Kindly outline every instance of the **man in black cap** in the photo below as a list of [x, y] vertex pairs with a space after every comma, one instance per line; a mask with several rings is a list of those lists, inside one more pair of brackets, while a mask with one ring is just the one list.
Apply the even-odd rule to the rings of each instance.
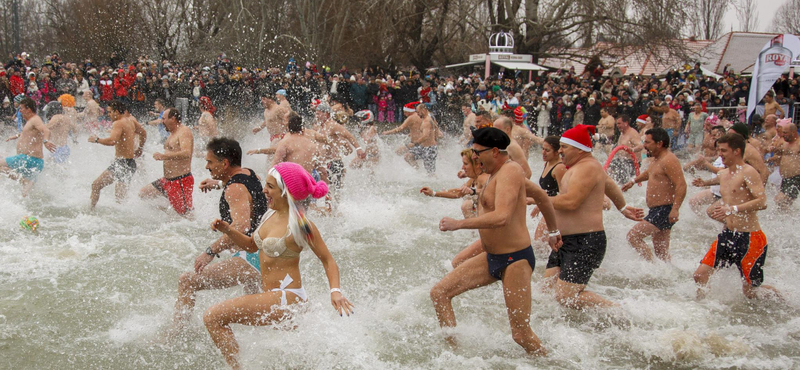
[[[456, 323], [451, 300], [462, 293], [501, 280], [513, 339], [531, 355], [545, 355], [546, 351], [530, 327], [531, 293], [530, 279], [535, 265], [535, 259], [526, 222], [526, 193], [524, 173], [519, 164], [510, 160], [506, 150], [511, 140], [502, 130], [490, 126], [473, 131], [474, 142], [472, 146], [473, 158], [479, 162], [490, 178], [480, 196], [478, 217], [460, 220], [444, 217], [438, 226], [443, 232], [463, 229], [478, 229], [481, 237], [482, 251], [458, 266], [433, 287], [430, 294], [441, 327], [455, 327]], [[560, 234], [557, 228], [555, 212], [545, 191], [540, 188], [532, 194], [550, 228], [549, 244], [553, 249], [560, 245]], [[446, 340], [455, 345], [455, 339], [451, 336]]]

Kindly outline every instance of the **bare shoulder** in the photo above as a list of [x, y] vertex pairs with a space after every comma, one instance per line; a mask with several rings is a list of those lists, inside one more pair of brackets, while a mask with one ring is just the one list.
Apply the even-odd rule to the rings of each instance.
[[514, 178], [518, 176], [523, 179], [524, 175], [524, 172], [521, 166], [517, 163], [513, 161], [509, 161], [502, 166], [498, 172], [498, 175], [508, 176], [509, 177]]

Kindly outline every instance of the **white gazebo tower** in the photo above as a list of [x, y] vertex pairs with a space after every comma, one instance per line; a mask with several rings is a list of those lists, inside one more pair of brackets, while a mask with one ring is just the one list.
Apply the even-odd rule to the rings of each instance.
[[[488, 37], [489, 47], [489, 53], [485, 54], [471, 54], [469, 62], [449, 65], [444, 68], [448, 68], [485, 63], [485, 74], [484, 78], [489, 78], [492, 63], [506, 69], [513, 70], [544, 71], [547, 68], [532, 63], [532, 55], [514, 54], [515, 43], [513, 36], [510, 32], [497, 32]], [[532, 76], [529, 72], [529, 81]]]

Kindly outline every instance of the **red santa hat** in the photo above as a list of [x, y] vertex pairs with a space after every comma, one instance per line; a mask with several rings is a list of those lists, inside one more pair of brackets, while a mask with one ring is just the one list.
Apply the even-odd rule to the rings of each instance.
[[409, 113], [415, 113], [416, 111], [416, 106], [420, 103], [418, 102], [411, 102], [403, 106], [403, 111]]
[[560, 143], [569, 145], [581, 150], [588, 152], [592, 152], [592, 142], [591, 138], [596, 131], [596, 127], [591, 125], [578, 125], [564, 132], [564, 133], [560, 139]]
[[649, 116], [646, 114], [641, 114], [636, 120], [637, 123], [646, 124], [646, 121]]

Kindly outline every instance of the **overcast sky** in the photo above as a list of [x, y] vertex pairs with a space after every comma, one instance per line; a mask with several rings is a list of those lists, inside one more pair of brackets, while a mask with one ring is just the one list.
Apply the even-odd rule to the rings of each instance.
[[[774, 16], [777, 12], [778, 8], [788, 0], [756, 0], [758, 9], [757, 13], [759, 22], [757, 31], [762, 32], [773, 32], [772, 21]], [[734, 31], [738, 30], [739, 21], [738, 21], [736, 12], [732, 5], [724, 17], [725, 24], [723, 27], [723, 34], [730, 32], [732, 26]]]

